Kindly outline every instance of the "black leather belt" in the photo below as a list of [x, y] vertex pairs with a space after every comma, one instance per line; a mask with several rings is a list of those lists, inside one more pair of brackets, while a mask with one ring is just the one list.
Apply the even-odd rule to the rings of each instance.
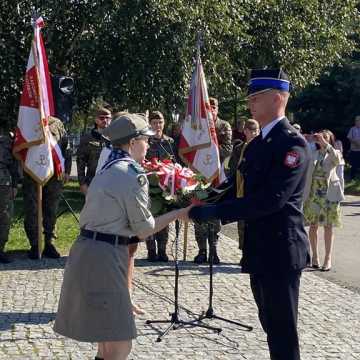
[[115, 244], [122, 245], [127, 245], [130, 243], [132, 243], [131, 238], [118, 235], [97, 232], [85, 229], [80, 229], [80, 234], [85, 237], [88, 238], [98, 241], [102, 241], [108, 243], [112, 245], [117, 245]]

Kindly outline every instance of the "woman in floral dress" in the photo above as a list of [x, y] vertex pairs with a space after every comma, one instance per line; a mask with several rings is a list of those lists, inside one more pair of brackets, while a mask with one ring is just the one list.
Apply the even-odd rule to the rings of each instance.
[[323, 130], [313, 136], [314, 146], [312, 149], [312, 161], [308, 169], [307, 180], [304, 197], [305, 202], [304, 207], [305, 222], [309, 225], [309, 236], [312, 253], [312, 267], [316, 269], [320, 268], [318, 249], [318, 229], [319, 225], [324, 227], [325, 255], [321, 271], [327, 271], [331, 270], [332, 251], [334, 239], [333, 231], [333, 227], [341, 226], [341, 220], [340, 203], [344, 198], [343, 190], [336, 172], [336, 167], [342, 162], [342, 153], [334, 148], [334, 135], [328, 130]]

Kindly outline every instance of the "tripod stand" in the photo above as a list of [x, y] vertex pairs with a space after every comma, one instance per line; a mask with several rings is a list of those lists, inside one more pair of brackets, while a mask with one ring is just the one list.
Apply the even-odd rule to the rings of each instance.
[[77, 222], [78, 224], [79, 222], [79, 220], [75, 212], [72, 208], [68, 201], [67, 200], [61, 192], [60, 196], [61, 198], [65, 203], [67, 207], [68, 208], [66, 208], [58, 214], [57, 213], [57, 218], [58, 218], [64, 214], [68, 210], [69, 210]]
[[203, 312], [197, 320], [197, 321], [201, 321], [204, 319], [217, 319], [229, 323], [245, 328], [248, 331], [252, 331], [253, 327], [239, 322], [224, 318], [216, 315], [213, 309], [213, 258], [215, 251], [215, 239], [214, 224], [210, 222], [208, 225], [209, 252], [209, 276], [210, 274], [209, 283], [209, 306], [206, 312]]
[[180, 319], [179, 316], [178, 291], [179, 272], [178, 255], [178, 249], [179, 235], [180, 225], [177, 219], [175, 222], [175, 234], [176, 232], [175, 241], [175, 275], [174, 298], [174, 312], [170, 314], [171, 318], [168, 320], [147, 320], [145, 324], [160, 323], [169, 323], [169, 326], [157, 337], [157, 342], [160, 342], [164, 336], [170, 332], [173, 328], [175, 330], [181, 327], [186, 326], [200, 327], [212, 330], [219, 333], [222, 329], [202, 324], [197, 324], [198, 320], [186, 321]]

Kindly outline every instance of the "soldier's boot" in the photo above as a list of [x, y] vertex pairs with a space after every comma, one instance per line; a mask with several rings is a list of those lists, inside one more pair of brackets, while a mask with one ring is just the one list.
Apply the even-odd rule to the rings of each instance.
[[198, 254], [194, 257], [194, 263], [198, 264], [202, 264], [207, 262], [207, 253], [206, 249], [199, 249], [199, 250]]
[[168, 262], [169, 259], [167, 254], [166, 253], [166, 249], [167, 241], [159, 240], [157, 241], [158, 247], [158, 259], [156, 259], [160, 262]]
[[156, 246], [155, 241], [153, 237], [150, 238], [150, 239], [146, 241], [147, 253], [148, 251], [147, 260], [150, 262], [156, 262], [157, 260]]
[[5, 263], [3, 264], [11, 263], [13, 261], [7, 253], [5, 253], [2, 249], [0, 252], [0, 263]]
[[35, 260], [39, 259], [39, 253], [38, 246], [36, 245], [31, 245], [31, 247], [29, 251], [28, 252], [28, 256], [31, 260]]
[[[215, 246], [212, 253], [212, 262], [214, 265], [218, 265], [220, 263], [220, 259], [217, 253], [217, 250]], [[209, 253], [209, 263], [210, 261], [210, 256], [211, 256]]]
[[60, 258], [60, 254], [59, 253], [56, 249], [54, 245], [52, 244], [50, 239], [45, 239], [45, 246], [41, 256], [54, 259]]

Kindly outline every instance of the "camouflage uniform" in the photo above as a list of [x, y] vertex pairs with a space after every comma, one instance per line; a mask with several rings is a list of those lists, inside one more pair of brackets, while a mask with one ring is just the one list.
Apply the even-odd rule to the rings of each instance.
[[80, 142], [77, 152], [77, 166], [78, 180], [80, 185], [85, 184], [89, 186], [92, 180], [96, 173], [96, 170], [101, 151], [105, 145], [105, 142], [100, 140], [95, 139], [91, 133], [91, 132], [82, 136]]
[[17, 188], [17, 186], [19, 179], [19, 170], [18, 163], [12, 155], [12, 141], [9, 135], [0, 135], [0, 253], [2, 253], [8, 238], [13, 206], [13, 189]]
[[[52, 240], [55, 236], [55, 229], [57, 212], [63, 185], [63, 181], [54, 176], [43, 186], [42, 200], [43, 222], [43, 226], [45, 242], [45, 248], [51, 244]], [[36, 258], [38, 239], [37, 206], [37, 184], [28, 174], [24, 173], [23, 186], [24, 214], [24, 227], [31, 246], [30, 257], [32, 252], [33, 258]], [[71, 153], [68, 148], [68, 138], [63, 123], [58, 118], [50, 118], [49, 123], [49, 127], [52, 134], [56, 139], [65, 160], [65, 173], [70, 175], [71, 169]]]
[[[232, 151], [232, 130], [230, 125], [227, 121], [217, 118], [215, 125], [216, 133], [219, 146], [220, 163], [222, 164], [226, 158], [230, 156]], [[208, 236], [208, 224], [206, 223], [202, 224], [194, 223], [195, 237], [200, 251], [206, 252]], [[216, 221], [214, 228], [215, 232], [215, 247], [217, 244], [218, 234], [221, 230], [221, 226], [220, 221]]]
[[[166, 159], [171, 159], [175, 161], [174, 142], [172, 138], [167, 136], [163, 134], [162, 138], [150, 137], [149, 140], [149, 148], [147, 152], [146, 159], [157, 158], [161, 160]], [[168, 226], [152, 236], [152, 239], [156, 241], [146, 241], [147, 251], [148, 249], [148, 256], [149, 260], [156, 260], [156, 252], [159, 256], [159, 260], [166, 260], [167, 257], [166, 252], [166, 247], [168, 240], [169, 228]], [[156, 242], [157, 244], [157, 252], [156, 250]]]

